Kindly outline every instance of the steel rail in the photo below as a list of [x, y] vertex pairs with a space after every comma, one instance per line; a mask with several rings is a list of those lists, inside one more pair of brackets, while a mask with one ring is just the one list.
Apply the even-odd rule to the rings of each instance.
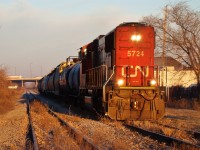
[[86, 149], [96, 150], [101, 149], [93, 143], [90, 139], [83, 135], [82, 134], [82, 133], [77, 130], [69, 124], [63, 120], [57, 115], [52, 111], [54, 110], [52, 110], [41, 102], [39, 99], [37, 99], [37, 97], [31, 93], [35, 98], [37, 100], [43, 105], [44, 106], [48, 109], [48, 113], [52, 115], [54, 117], [60, 122], [62, 126], [65, 126], [68, 131], [69, 131], [70, 135], [73, 139], [77, 141], [78, 144], [82, 146], [88, 148]]
[[169, 146], [180, 146], [178, 147], [184, 146], [184, 148], [189, 149], [200, 149], [200, 145], [195, 145], [181, 140], [171, 137], [160, 134], [150, 131], [144, 129], [131, 125], [124, 124], [125, 127], [133, 131], [139, 132], [140, 133], [145, 136], [149, 136], [151, 138], [160, 141], [158, 142], [163, 142], [167, 144]]
[[[28, 96], [27, 101], [27, 111], [29, 124], [29, 128], [28, 126], [29, 132], [28, 131], [30, 138], [30, 139], [32, 142], [34, 150], [38, 150], [39, 149], [37, 139], [35, 134], [35, 130], [34, 130], [31, 117], [30, 108], [30, 101], [29, 103], [30, 100]], [[27, 96], [27, 91], [26, 94]]]
[[192, 134], [195, 139], [200, 140], [200, 132], [187, 130], [185, 129], [180, 129], [173, 126], [171, 126], [163, 124], [156, 122], [150, 122], [156, 124], [157, 124], [164, 127], [178, 130], [183, 131], [184, 131], [188, 134]]
[[77, 141], [81, 141], [77, 143], [79, 143], [79, 145], [89, 148], [87, 149], [96, 150], [101, 149], [95, 145], [92, 141], [85, 136], [81, 135], [83, 134], [77, 130], [73, 127], [63, 120], [50, 109], [48, 109], [48, 112], [53, 116], [58, 119], [58, 120], [61, 124], [62, 125], [66, 127], [69, 132], [71, 137]]

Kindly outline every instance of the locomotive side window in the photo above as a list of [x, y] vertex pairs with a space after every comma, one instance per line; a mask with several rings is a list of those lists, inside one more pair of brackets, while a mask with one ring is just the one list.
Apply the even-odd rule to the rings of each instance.
[[112, 32], [106, 36], [105, 39], [105, 52], [111, 52], [114, 48], [115, 50], [114, 42], [115, 44], [114, 39], [114, 32]]

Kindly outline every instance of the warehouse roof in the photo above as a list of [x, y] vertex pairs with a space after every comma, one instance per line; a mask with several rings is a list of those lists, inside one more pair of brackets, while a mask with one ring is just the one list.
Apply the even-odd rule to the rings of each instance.
[[[174, 67], [175, 70], [181, 70], [186, 69], [186, 66], [185, 66], [175, 59], [171, 57], [164, 57], [164, 66], [167, 66]], [[155, 57], [154, 60], [154, 64], [159, 66], [163, 66], [163, 58], [161, 57]]]

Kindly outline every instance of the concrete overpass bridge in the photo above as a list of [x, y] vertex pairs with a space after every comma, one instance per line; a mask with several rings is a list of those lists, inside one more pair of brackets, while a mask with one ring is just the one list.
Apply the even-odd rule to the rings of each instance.
[[16, 84], [19, 86], [24, 87], [25, 84], [27, 83], [31, 84], [29, 83], [33, 83], [36, 87], [39, 79], [40, 81], [41, 77], [27, 78], [25, 78], [21, 76], [8, 76], [7, 81], [8, 79], [11, 83]]

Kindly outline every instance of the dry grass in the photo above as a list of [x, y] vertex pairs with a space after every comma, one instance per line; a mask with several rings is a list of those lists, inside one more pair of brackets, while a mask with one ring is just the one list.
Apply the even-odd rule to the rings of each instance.
[[38, 113], [36, 114], [40, 114], [42, 112], [47, 111], [45, 107], [43, 107], [39, 101], [33, 101], [33, 106], [35, 106], [31, 108], [33, 112]]
[[0, 99], [0, 115], [4, 114], [10, 110], [12, 110], [14, 107], [14, 101], [9, 99]]
[[[153, 122], [147, 121], [134, 121], [134, 123], [133, 124], [139, 127], [141, 127], [157, 133], [164, 134], [164, 135], [176, 138], [183, 140], [187, 142], [194, 143], [195, 145], [196, 141], [192, 138], [192, 136], [186, 133], [178, 124], [181, 124], [179, 125], [183, 124], [182, 122], [180, 123], [176, 122], [178, 123], [176, 125], [180, 128], [178, 129], [174, 129], [162, 126], [161, 126], [158, 124]], [[162, 124], [171, 124], [170, 121], [171, 120], [169, 120], [164, 123], [163, 121]]]
[[8, 89], [9, 84], [11, 84], [5, 79], [7, 78], [6, 71], [2, 69], [0, 69], [0, 114], [3, 114], [14, 108], [15, 101], [14, 101], [22, 92], [22, 90], [21, 89], [15, 90]]
[[[112, 121], [109, 119], [105, 117], [101, 117], [99, 118], [100, 122], [82, 118], [72, 115], [64, 115], [60, 114], [58, 115], [72, 126], [78, 131], [79, 131], [82, 137], [84, 136], [88, 138], [93, 144], [98, 146], [101, 149], [108, 149], [112, 150], [119, 149], [125, 150], [123, 149], [128, 149], [127, 146], [128, 141], [125, 141], [123, 137], [121, 137], [123, 134], [123, 128], [124, 128], [121, 122], [116, 121]], [[78, 143], [82, 143], [81, 139], [81, 137], [79, 141], [78, 139]], [[86, 150], [92, 148], [88, 148], [83, 146]], [[120, 130], [120, 132], [116, 132], [115, 130]]]
[[40, 149], [55, 149], [59, 150], [64, 149], [78, 149], [77, 145], [76, 144], [73, 139], [71, 139], [67, 130], [65, 130], [63, 126], [61, 126], [59, 122], [52, 116], [48, 113], [46, 108], [44, 107], [46, 106], [41, 105], [41, 103], [37, 101], [33, 101], [31, 104], [31, 113], [33, 124], [36, 134], [38, 142]]

